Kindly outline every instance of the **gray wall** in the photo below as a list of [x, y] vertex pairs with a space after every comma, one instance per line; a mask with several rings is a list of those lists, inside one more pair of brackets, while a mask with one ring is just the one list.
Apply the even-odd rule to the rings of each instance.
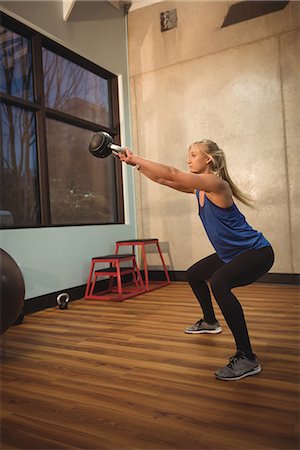
[[[300, 75], [300, 2], [291, 2], [284, 10], [221, 29], [221, 25], [231, 2], [200, 1], [160, 2], [129, 13], [129, 61], [131, 85], [133, 135], [134, 149], [143, 156], [186, 170], [186, 154], [189, 143], [205, 138], [215, 140], [225, 151], [231, 176], [243, 190], [250, 193], [256, 204], [255, 210], [239, 205], [253, 227], [262, 231], [274, 246], [276, 258], [272, 273], [300, 273], [299, 182], [299, 165], [300, 124], [299, 117], [300, 93], [299, 85]], [[155, 236], [169, 244], [171, 257], [170, 265], [176, 270], [184, 270], [197, 260], [213, 252], [200, 223], [194, 196], [178, 192], [155, 184], [137, 173], [137, 211], [139, 237]], [[176, 29], [160, 33], [160, 12], [177, 8], [178, 24]]]
[[[124, 168], [124, 178], [126, 217], [126, 225], [68, 227], [15, 230], [0, 230], [0, 246], [18, 262], [25, 279], [26, 291], [26, 299], [85, 284], [87, 279], [91, 257], [113, 252], [116, 240], [131, 238], [136, 236], [134, 187], [131, 168]], [[120, 100], [123, 106], [122, 127], [123, 143], [130, 146], [130, 134], [127, 56], [126, 21], [122, 12], [105, 2], [77, 2], [67, 22], [63, 21], [63, 6], [61, 1], [29, 1], [12, 2], [2, 1], [0, 4], [1, 10], [108, 70], [122, 76]]]

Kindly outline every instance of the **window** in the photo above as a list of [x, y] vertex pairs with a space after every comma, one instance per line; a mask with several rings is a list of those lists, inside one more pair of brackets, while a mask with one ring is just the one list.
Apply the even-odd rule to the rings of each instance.
[[40, 222], [40, 208], [38, 190], [37, 156], [36, 145], [35, 118], [33, 113], [24, 109], [2, 103], [1, 108], [1, 212], [2, 223], [12, 226], [16, 224], [22, 224], [22, 226], [33, 226]]
[[88, 71], [66, 59], [44, 48], [42, 49], [43, 61], [44, 85], [45, 104], [50, 108], [58, 109], [67, 113], [93, 122], [100, 123], [106, 127], [110, 127], [109, 85], [108, 80], [100, 77], [93, 73]]
[[5, 228], [40, 227], [45, 226], [124, 223], [124, 214], [121, 169], [121, 163], [115, 158], [95, 159], [88, 152], [89, 143], [94, 132], [99, 130], [108, 131], [118, 143], [119, 136], [118, 97], [116, 76], [16, 21], [1, 12], [0, 39], [0, 61], [1, 125], [0, 132], [1, 154], [0, 227]]
[[[116, 217], [116, 211], [114, 193], [114, 173], [110, 158], [96, 159], [86, 151], [90, 137], [90, 131], [54, 120], [47, 119], [47, 133], [48, 153], [51, 157], [48, 162], [50, 201], [50, 210], [53, 224], [64, 224], [72, 217], [74, 223], [106, 223], [111, 221], [111, 217]], [[84, 166], [85, 170], [81, 171]]]

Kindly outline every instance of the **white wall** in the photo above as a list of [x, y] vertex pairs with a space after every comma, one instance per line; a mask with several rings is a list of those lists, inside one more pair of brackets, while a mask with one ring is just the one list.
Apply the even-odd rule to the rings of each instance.
[[[27, 299], [85, 284], [87, 279], [91, 257], [114, 252], [114, 247], [116, 240], [136, 237], [135, 209], [134, 200], [134, 185], [131, 168], [124, 168], [124, 175], [126, 211], [126, 224], [110, 226], [86, 226], [9, 230], [0, 230], [0, 246], [11, 255], [19, 265], [25, 279], [26, 295]], [[1, 10], [46, 35], [111, 72], [122, 75], [123, 81], [121, 99], [123, 106], [122, 131], [124, 144], [130, 145], [130, 129], [126, 39], [126, 25], [122, 10], [118, 11], [106, 2], [94, 3], [79, 2], [75, 5], [68, 22], [63, 21], [63, 7], [61, 1], [31, 1], [10, 2], [4, 1], [0, 3]]]
[[[186, 154], [189, 143], [206, 138], [214, 140], [225, 150], [231, 176], [243, 190], [250, 193], [256, 202], [256, 210], [241, 205], [241, 208], [254, 228], [261, 230], [274, 246], [276, 258], [272, 273], [300, 273], [299, 191], [298, 187], [300, 130], [299, 112], [300, 98], [299, 84], [300, 76], [299, 56], [300, 52], [300, 2], [291, 2], [284, 10], [221, 29], [221, 25], [228, 9], [230, 2], [205, 2], [171, 1], [157, 4], [129, 13], [129, 61], [131, 84], [133, 133], [134, 149], [143, 156], [186, 170]], [[155, 236], [169, 244], [174, 270], [186, 270], [192, 263], [213, 252], [198, 217], [195, 197], [153, 184], [141, 175], [137, 175], [137, 212], [139, 237]], [[178, 25], [176, 29], [160, 33], [160, 12], [177, 8]]]

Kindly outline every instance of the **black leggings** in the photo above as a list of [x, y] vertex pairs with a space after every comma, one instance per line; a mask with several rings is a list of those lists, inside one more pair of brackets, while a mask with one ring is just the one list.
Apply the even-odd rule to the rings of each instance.
[[200, 304], [203, 311], [205, 321], [209, 323], [214, 323], [216, 319], [212, 304], [210, 291], [205, 281], [210, 279], [210, 285], [214, 296], [235, 339], [237, 350], [243, 351], [248, 357], [253, 357], [253, 354], [244, 315], [243, 310], [238, 300], [230, 290], [236, 287], [250, 284], [269, 271], [273, 264], [274, 260], [274, 254], [271, 246], [267, 246], [256, 250], [248, 250], [235, 257], [231, 262], [225, 263], [215, 254], [207, 257], [196, 263], [188, 269], [187, 274], [189, 283]]

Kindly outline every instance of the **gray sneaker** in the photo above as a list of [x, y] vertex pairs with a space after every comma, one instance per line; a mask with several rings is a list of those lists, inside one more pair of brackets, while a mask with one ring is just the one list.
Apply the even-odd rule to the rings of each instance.
[[220, 380], [229, 380], [227, 381], [239, 380], [243, 378], [248, 376], [257, 374], [261, 372], [261, 367], [255, 355], [255, 359], [249, 359], [242, 351], [238, 351], [234, 356], [230, 358], [228, 365], [223, 368], [219, 369], [215, 374], [216, 378]]
[[190, 334], [199, 334], [203, 333], [216, 334], [221, 332], [222, 330], [218, 321], [217, 321], [213, 324], [209, 324], [202, 319], [198, 321], [193, 325], [185, 329], [185, 333]]

